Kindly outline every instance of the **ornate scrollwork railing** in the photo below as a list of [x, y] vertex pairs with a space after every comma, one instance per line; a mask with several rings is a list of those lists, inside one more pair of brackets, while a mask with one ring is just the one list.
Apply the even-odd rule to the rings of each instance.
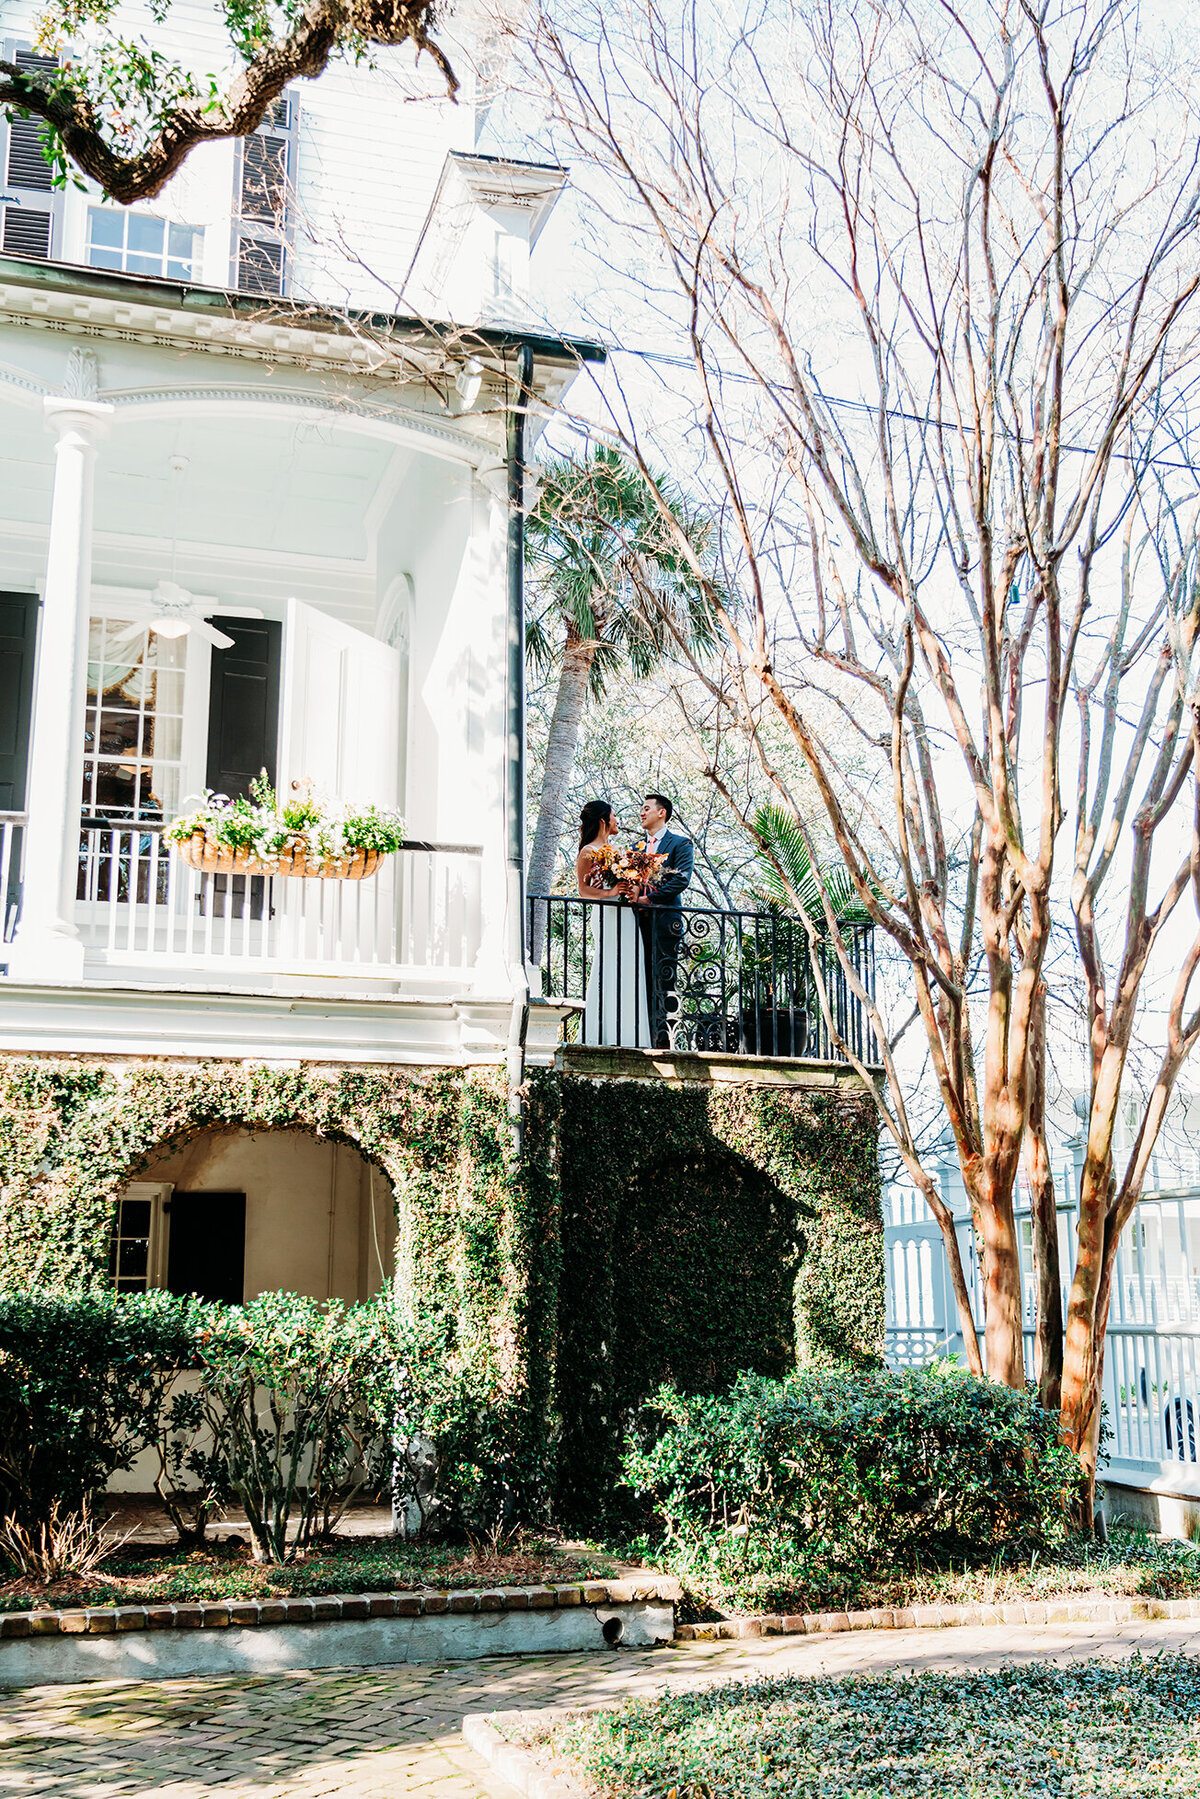
[[[584, 1044], [664, 1048], [742, 1056], [846, 1060], [845, 1049], [870, 1066], [880, 1060], [869, 1020], [843, 963], [848, 962], [858, 982], [873, 996], [875, 979], [873, 936], [869, 925], [843, 928], [840, 957], [832, 942], [820, 943], [814, 953], [801, 921], [782, 914], [694, 907], [638, 909], [636, 931], [618, 926], [617, 911], [629, 912], [623, 903], [554, 894], [530, 898], [529, 941], [543, 943], [540, 961], [543, 993], [585, 1003], [568, 1025], [568, 1039]], [[813, 953], [828, 998], [833, 1030], [820, 1004]], [[641, 966], [631, 969], [631, 953]]]

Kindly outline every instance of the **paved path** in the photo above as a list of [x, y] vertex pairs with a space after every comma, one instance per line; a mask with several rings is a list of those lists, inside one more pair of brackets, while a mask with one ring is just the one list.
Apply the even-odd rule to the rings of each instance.
[[987, 1667], [1002, 1661], [1200, 1648], [1200, 1630], [1170, 1620], [1134, 1624], [875, 1632], [678, 1646], [658, 1651], [533, 1658], [502, 1658], [441, 1668], [310, 1672], [259, 1678], [230, 1677], [137, 1684], [100, 1683], [0, 1694], [0, 1795], [51, 1795], [55, 1799], [108, 1799], [109, 1794], [162, 1799], [242, 1799], [403, 1799], [406, 1794], [435, 1799], [512, 1799], [460, 1740], [461, 1720], [465, 1712], [611, 1700], [626, 1695], [756, 1673]]

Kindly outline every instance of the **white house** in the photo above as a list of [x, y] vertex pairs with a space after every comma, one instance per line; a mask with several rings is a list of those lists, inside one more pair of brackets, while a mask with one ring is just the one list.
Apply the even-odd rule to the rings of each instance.
[[[483, 58], [467, 27], [457, 106], [407, 50], [381, 53], [374, 71], [342, 66], [286, 95], [254, 138], [201, 149], [155, 203], [121, 210], [90, 189], [52, 190], [33, 122], [0, 119], [0, 1053], [453, 1065], [504, 1061], [521, 988], [519, 905], [505, 842], [509, 733], [506, 440], [521, 344], [532, 349], [531, 439], [593, 348], [549, 338], [531, 323], [531, 256], [566, 172], [478, 152], [484, 101], [470, 70]], [[200, 875], [166, 846], [162, 827], [206, 787], [234, 795], [264, 768], [283, 796], [306, 780], [339, 797], [401, 807], [409, 844], [368, 881]], [[245, 1194], [246, 1291], [275, 1284], [354, 1297], [384, 1275], [385, 1252], [369, 1276], [365, 1244], [377, 1221], [362, 1159], [318, 1144], [223, 1147], [217, 1187]], [[166, 1269], [165, 1226], [145, 1226], [144, 1201], [161, 1206], [175, 1176], [156, 1170], [131, 1196], [137, 1286]], [[199, 67], [220, 62], [210, 8], [170, 15]], [[288, 1191], [291, 1227], [254, 1268], [256, 1182], [264, 1216]], [[4, 8], [5, 56], [29, 55], [34, 8]], [[352, 1193], [344, 1235], [326, 1245], [323, 1218], [339, 1180]], [[551, 1056], [561, 1013], [536, 1008], [527, 1053]]]

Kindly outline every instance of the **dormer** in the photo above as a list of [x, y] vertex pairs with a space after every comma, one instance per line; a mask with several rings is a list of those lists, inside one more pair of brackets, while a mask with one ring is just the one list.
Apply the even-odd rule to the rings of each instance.
[[403, 291], [404, 302], [423, 317], [450, 319], [463, 324], [527, 324], [531, 314], [529, 266], [531, 254], [568, 177], [562, 166], [452, 151], [447, 157], [432, 204], [424, 222]]

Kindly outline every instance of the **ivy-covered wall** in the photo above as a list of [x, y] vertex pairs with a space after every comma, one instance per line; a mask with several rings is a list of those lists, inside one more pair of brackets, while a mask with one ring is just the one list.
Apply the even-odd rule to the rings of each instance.
[[882, 1351], [884, 1274], [874, 1109], [865, 1093], [745, 1085], [699, 1086], [536, 1073], [529, 1082], [523, 1167], [511, 1165], [501, 1071], [275, 1069], [238, 1063], [108, 1063], [88, 1059], [0, 1058], [0, 1284], [75, 1289], [104, 1283], [116, 1192], [154, 1159], [213, 1129], [298, 1129], [351, 1143], [386, 1172], [397, 1198], [397, 1283], [406, 1306], [456, 1368], [468, 1370], [489, 1435], [479, 1454], [502, 1462], [511, 1503], [524, 1517], [542, 1516], [555, 1497], [564, 1522], [597, 1525], [611, 1500], [622, 1432], [640, 1401], [666, 1378], [692, 1390], [715, 1389], [744, 1367], [778, 1374], [797, 1361], [875, 1361]]
[[484, 1451], [510, 1471], [511, 1502], [527, 1517], [546, 1511], [556, 1433], [552, 1412], [559, 1253], [556, 1084], [542, 1080], [531, 1095], [530, 1152], [519, 1175], [508, 1164], [504, 1079], [500, 1070], [449, 1071], [280, 1069], [226, 1062], [105, 1064], [96, 1060], [0, 1059], [0, 1284], [72, 1290], [105, 1282], [116, 1193], [153, 1159], [212, 1129], [308, 1129], [318, 1136], [350, 1142], [385, 1171], [395, 1191], [398, 1217], [396, 1276], [405, 1304], [454, 1367], [467, 1369], [490, 1435]]
[[865, 1093], [796, 1087], [670, 1085], [656, 1081], [609, 1081], [568, 1077], [564, 1080], [560, 1153], [563, 1253], [558, 1328], [558, 1409], [562, 1420], [558, 1508], [564, 1522], [581, 1529], [600, 1522], [612, 1502], [623, 1435], [639, 1403], [665, 1380], [691, 1391], [714, 1391], [743, 1369], [779, 1375], [798, 1363], [878, 1363], [883, 1352], [884, 1257], [874, 1104]]

